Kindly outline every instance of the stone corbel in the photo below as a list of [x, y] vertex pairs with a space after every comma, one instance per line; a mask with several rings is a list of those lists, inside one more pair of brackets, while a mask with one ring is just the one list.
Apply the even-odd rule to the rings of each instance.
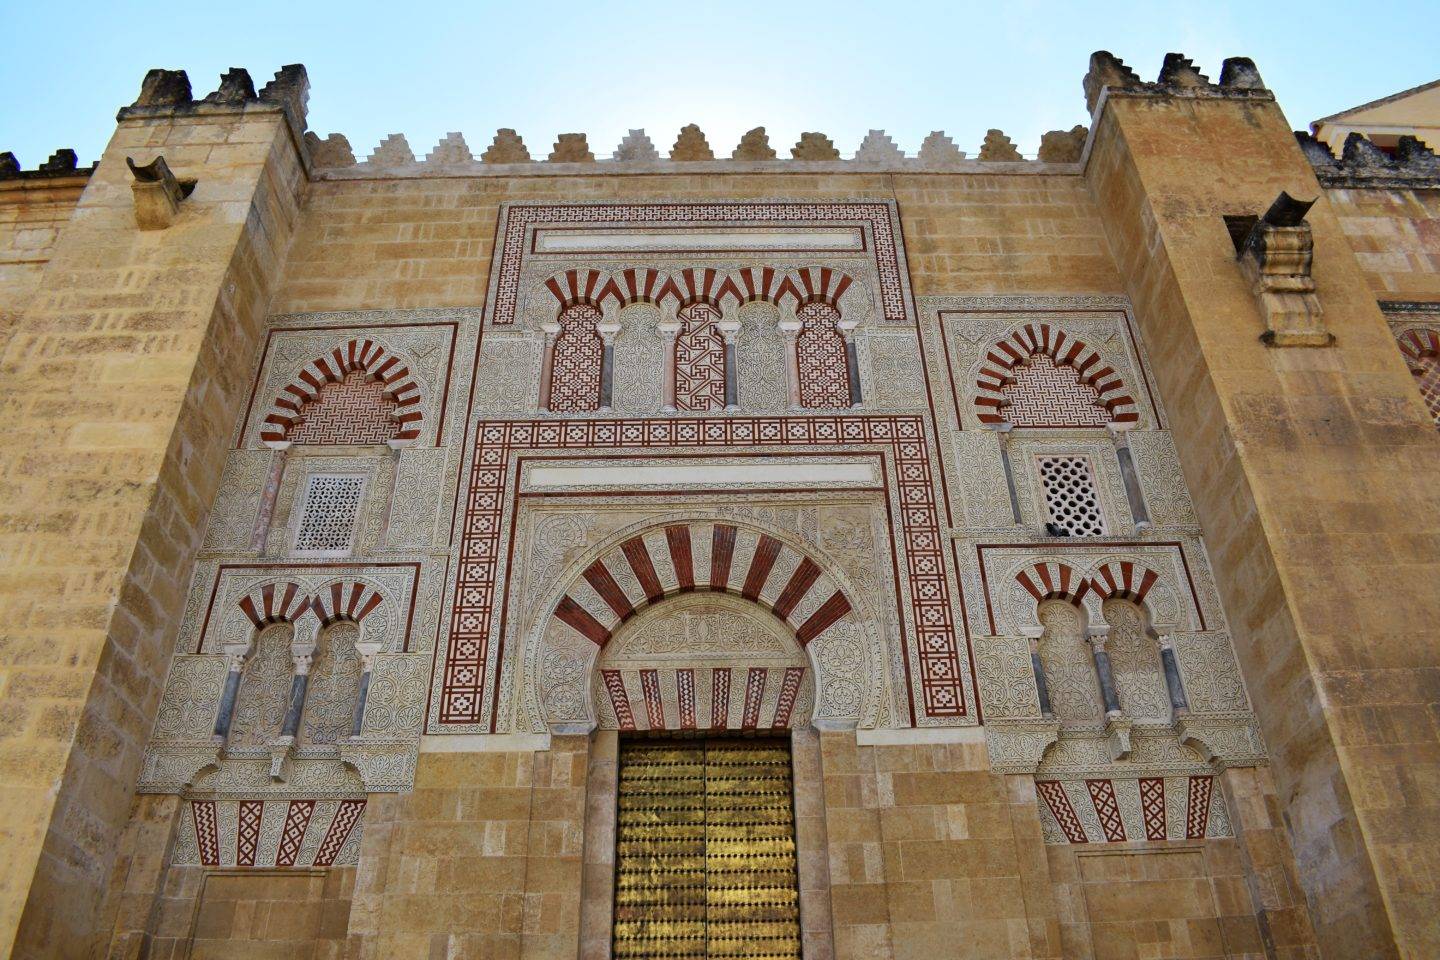
[[1132, 730], [1132, 721], [1122, 715], [1107, 718], [1105, 732], [1112, 759], [1118, 762], [1126, 759], [1131, 752], [1132, 748], [1131, 734]]
[[791, 409], [800, 409], [799, 375], [797, 345], [798, 335], [802, 328], [802, 323], [798, 320], [781, 320], [777, 325], [778, 330], [784, 339], [787, 376], [787, 392], [788, 402]]
[[991, 768], [995, 773], [1035, 774], [1048, 749], [1060, 739], [1060, 723], [1052, 717], [988, 720], [984, 726]]
[[1238, 262], [1258, 301], [1267, 328], [1260, 338], [1268, 345], [1276, 347], [1322, 347], [1331, 345], [1335, 339], [1322, 324], [1323, 309], [1316, 294], [1316, 285], [1312, 277], [1313, 239], [1310, 225], [1303, 219], [1315, 201], [1300, 201], [1282, 191], [1266, 213], [1255, 221], [1244, 235], [1235, 237]]
[[1248, 766], [1264, 762], [1265, 752], [1252, 718], [1247, 714], [1186, 714], [1175, 718], [1175, 730], [1181, 743], [1199, 752], [1206, 763], [1219, 771], [1231, 766]]
[[128, 156], [126, 161], [134, 179], [132, 190], [137, 224], [141, 230], [158, 230], [168, 228], [173, 222], [182, 201], [190, 196], [196, 185], [196, 181], [192, 179], [181, 180], [176, 178], [161, 155], [148, 164], [138, 165]]

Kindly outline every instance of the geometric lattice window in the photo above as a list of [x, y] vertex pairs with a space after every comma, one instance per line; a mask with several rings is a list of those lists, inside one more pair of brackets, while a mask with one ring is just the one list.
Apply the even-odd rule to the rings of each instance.
[[1103, 517], [1096, 488], [1088, 458], [1076, 456], [1040, 457], [1039, 466], [1051, 522], [1073, 537], [1091, 537], [1104, 535]]
[[1005, 418], [1016, 427], [1064, 426], [1069, 427], [1102, 427], [1110, 423], [1110, 414], [1098, 403], [1099, 395], [1095, 388], [1080, 381], [1080, 374], [1073, 366], [1059, 366], [1048, 355], [1036, 354], [1026, 362], [1013, 368], [1011, 372], [1012, 381], [1001, 389], [1009, 404], [1004, 409]]
[[851, 406], [849, 374], [846, 342], [837, 325], [841, 315], [834, 306], [817, 301], [800, 308], [796, 315], [802, 326], [795, 342], [799, 380], [800, 407], [808, 409], [828, 409], [847, 408]]
[[674, 348], [675, 382], [675, 405], [678, 410], [701, 412], [723, 410], [725, 405], [725, 342], [718, 325], [722, 315], [719, 310], [707, 303], [698, 302], [680, 311], [678, 316], [681, 326]]
[[597, 328], [602, 319], [601, 311], [593, 305], [578, 303], [565, 308], [558, 317], [560, 329], [553, 346], [549, 392], [545, 407], [552, 412], [582, 412], [599, 410], [601, 395], [601, 371], [603, 359], [603, 342]]
[[1437, 426], [1440, 426], [1440, 330], [1417, 327], [1407, 331], [1398, 338], [1399, 345], [1429, 411]]
[[396, 437], [401, 425], [391, 417], [397, 402], [385, 396], [385, 386], [381, 381], [369, 379], [362, 371], [351, 371], [341, 382], [324, 384], [313, 399], [301, 408], [301, 420], [289, 433], [288, 438], [297, 445], [354, 444], [382, 444]]
[[364, 492], [366, 477], [359, 475], [317, 475], [309, 476], [300, 510], [292, 551], [296, 556], [348, 556], [352, 549]]

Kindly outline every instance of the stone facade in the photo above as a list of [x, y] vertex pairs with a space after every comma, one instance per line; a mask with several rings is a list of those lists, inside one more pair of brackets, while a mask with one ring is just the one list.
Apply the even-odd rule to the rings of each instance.
[[0, 258], [6, 403], [22, 436], [8, 461], [0, 689], [4, 875], [0, 880], [0, 940], [15, 957], [610, 957], [619, 745], [625, 737], [780, 731], [792, 744], [798, 894], [806, 957], [1428, 957], [1440, 950], [1434, 821], [1436, 557], [1425, 502], [1440, 459], [1440, 169], [1418, 141], [1380, 159], [1349, 143], [1342, 158], [1291, 130], [1251, 62], [1232, 58], [1215, 83], [1174, 53], [1151, 84], [1102, 52], [1084, 77], [1092, 127], [1051, 133], [1035, 162], [995, 129], [974, 161], [937, 131], [914, 158], [874, 130], [849, 161], [823, 133], [805, 133], [784, 160], [758, 127], [727, 155], [690, 125], [666, 159], [639, 129], [601, 161], [581, 134], [562, 134], [543, 162], [509, 129], [477, 158], [458, 133], [421, 158], [396, 134], [358, 163], [345, 137], [305, 132], [305, 70], [287, 66], [258, 91], [243, 70], [196, 99], [183, 72], [152, 71], [93, 171], [61, 152], [37, 172], [0, 162]]

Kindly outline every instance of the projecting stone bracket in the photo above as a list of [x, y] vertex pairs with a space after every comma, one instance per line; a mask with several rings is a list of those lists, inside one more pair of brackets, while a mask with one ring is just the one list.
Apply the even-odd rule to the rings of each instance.
[[1323, 308], [1316, 293], [1316, 285], [1312, 276], [1313, 238], [1310, 225], [1303, 219], [1315, 200], [1300, 201], [1283, 191], [1262, 217], [1227, 217], [1241, 271], [1250, 282], [1252, 293], [1257, 299], [1266, 328], [1260, 339], [1268, 345], [1276, 347], [1325, 347], [1334, 343], [1334, 337], [1323, 325]]
[[998, 773], [1012, 773], [1035, 774], [1048, 749], [1060, 739], [1060, 724], [1052, 717], [1008, 718], [989, 721], [984, 725], [991, 768]]
[[173, 222], [182, 201], [189, 197], [196, 187], [196, 181], [192, 179], [177, 179], [162, 156], [158, 156], [148, 164], [138, 166], [132, 158], [127, 157], [126, 162], [134, 178], [132, 186], [137, 224], [141, 230], [156, 230], [168, 228]]

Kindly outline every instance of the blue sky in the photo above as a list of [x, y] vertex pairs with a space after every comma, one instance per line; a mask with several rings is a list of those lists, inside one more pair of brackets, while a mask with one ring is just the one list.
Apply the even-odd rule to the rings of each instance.
[[310, 127], [320, 133], [342, 132], [362, 159], [386, 134], [402, 132], [421, 157], [448, 131], [462, 131], [477, 155], [501, 126], [518, 128], [534, 155], [544, 157], [558, 132], [585, 131], [597, 156], [607, 156], [629, 128], [644, 127], [663, 155], [684, 123], [699, 123], [718, 155], [727, 155], [744, 130], [763, 124], [783, 157], [802, 131], [821, 130], [849, 157], [869, 128], [883, 128], [910, 154], [931, 130], [942, 129], [973, 156], [987, 128], [1000, 127], [1031, 155], [1044, 131], [1087, 122], [1080, 86], [1090, 52], [1107, 48], [1152, 80], [1166, 51], [1183, 51], [1215, 80], [1224, 56], [1252, 57], [1294, 126], [1440, 76], [1440, 1], [1400, 2], [1202, 3], [868, 2], [523, 2], [422, 3], [309, 0], [214, 4], [68, 2], [58, 7], [29, 0], [0, 0], [0, 145], [31, 169], [58, 147], [73, 146], [85, 163], [95, 158], [112, 131], [115, 109], [132, 101], [148, 67], [186, 68], [198, 98], [214, 88], [226, 67], [246, 66], [259, 86], [283, 63], [304, 62], [311, 78]]

